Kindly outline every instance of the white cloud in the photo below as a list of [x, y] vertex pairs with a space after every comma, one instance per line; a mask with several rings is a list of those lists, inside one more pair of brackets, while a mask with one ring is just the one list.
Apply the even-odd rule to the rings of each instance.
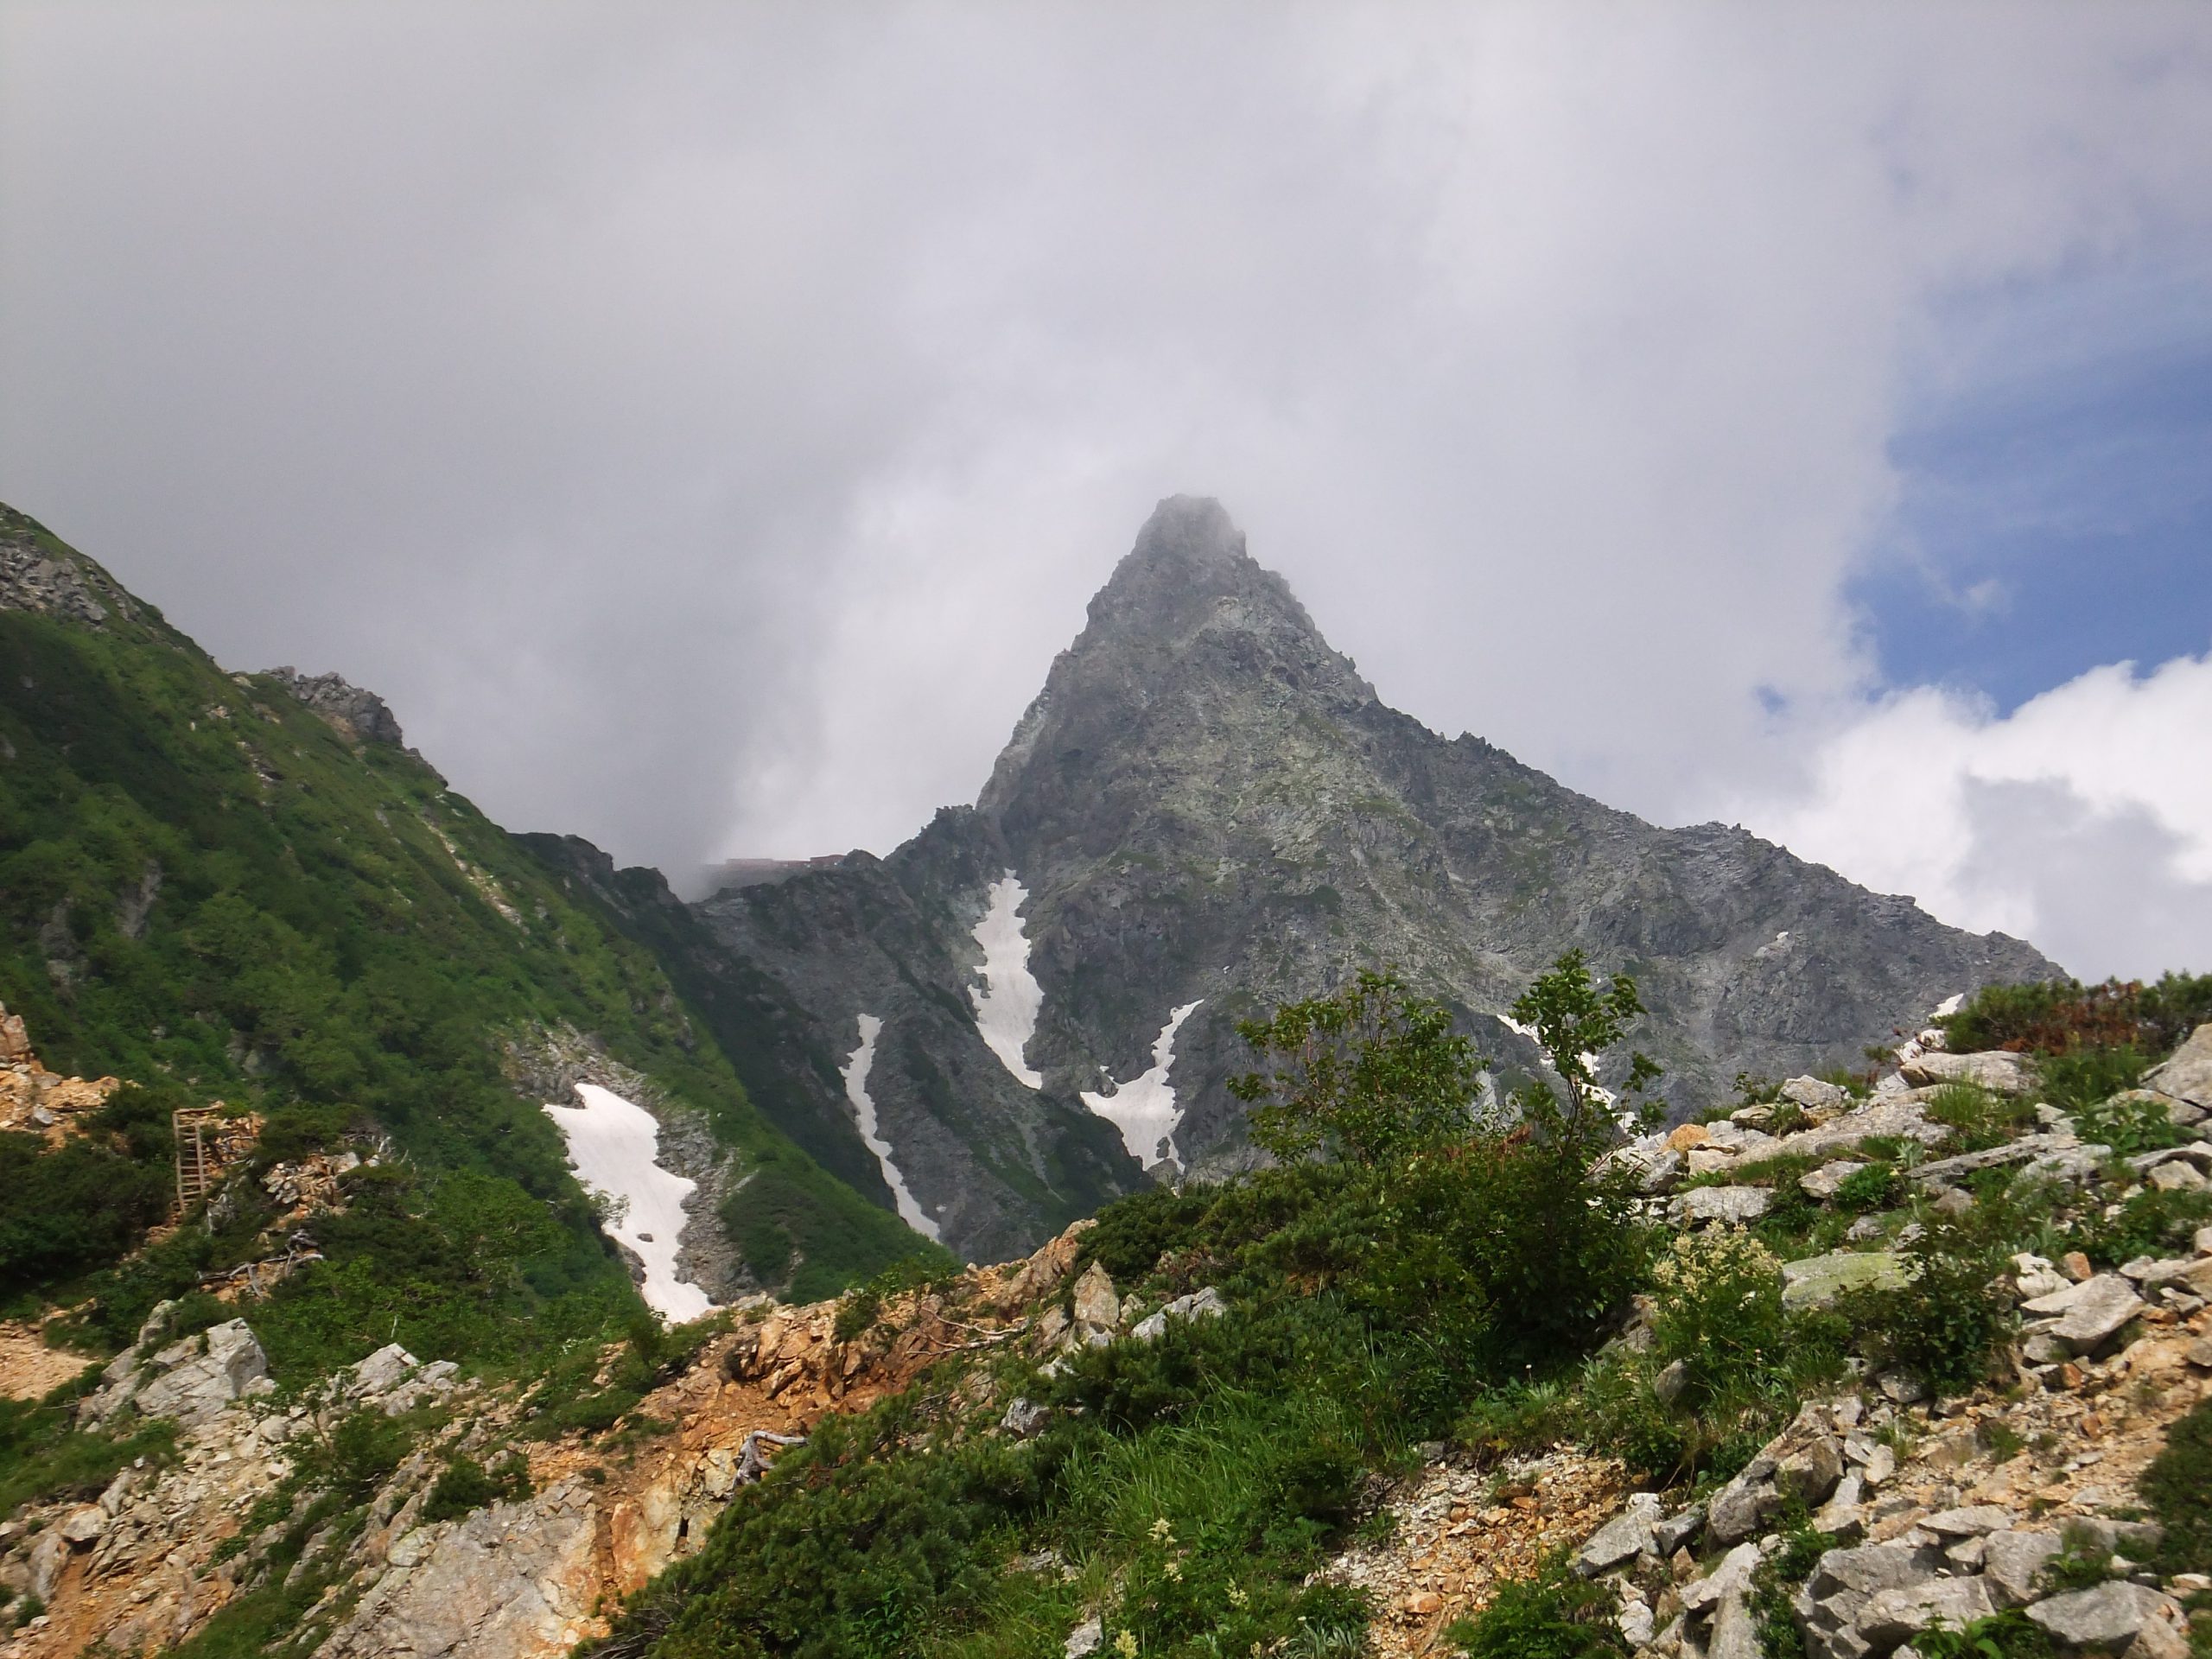
[[73, 536], [233, 664], [334, 666], [377, 686], [457, 785], [518, 826], [571, 829], [675, 871], [712, 855], [890, 847], [943, 802], [966, 798], [1154, 499], [1216, 493], [1386, 697], [1440, 729], [1475, 729], [1584, 790], [1666, 821], [1779, 793], [1807, 747], [1844, 728], [1873, 688], [1844, 590], [1897, 491], [1887, 447], [1948, 317], [2058, 270], [2116, 283], [2212, 238], [2212, 12], [2201, 6], [1288, 6], [202, 8], [15, 7], [0, 14], [0, 493]]
[[1815, 746], [1799, 791], [1738, 802], [1735, 814], [1751, 829], [1878, 890], [1910, 893], [1944, 920], [2030, 938], [2078, 976], [2146, 976], [2171, 969], [2212, 969], [2212, 767], [2205, 765], [2212, 725], [2212, 655], [2173, 660], [2142, 677], [2128, 664], [2098, 668], [2000, 716], [1974, 699], [1928, 688], [1894, 696]]

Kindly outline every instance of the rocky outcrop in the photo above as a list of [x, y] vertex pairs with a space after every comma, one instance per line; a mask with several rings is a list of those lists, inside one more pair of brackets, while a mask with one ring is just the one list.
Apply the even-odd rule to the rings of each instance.
[[114, 1076], [92, 1079], [61, 1076], [48, 1071], [34, 1052], [23, 1020], [0, 1005], [0, 1132], [39, 1134], [53, 1147], [81, 1128], [82, 1120], [104, 1104], [121, 1084]]
[[139, 608], [128, 593], [94, 563], [63, 545], [40, 524], [18, 511], [0, 505], [0, 611], [14, 610], [41, 613], [99, 628], [113, 617], [133, 618]]
[[400, 725], [381, 696], [354, 685], [336, 674], [303, 675], [289, 665], [268, 670], [264, 675], [325, 720], [349, 742], [377, 744], [404, 751], [407, 747]]

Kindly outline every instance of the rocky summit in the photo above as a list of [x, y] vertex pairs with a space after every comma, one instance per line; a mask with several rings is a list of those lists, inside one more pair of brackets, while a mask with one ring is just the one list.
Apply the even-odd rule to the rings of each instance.
[[1086, 628], [1054, 664], [972, 807], [952, 808], [884, 860], [861, 854], [717, 893], [696, 909], [712, 940], [706, 975], [766, 976], [803, 1020], [811, 1062], [785, 1073], [817, 1138], [855, 1117], [848, 1072], [874, 1022], [866, 1093], [887, 1160], [944, 1242], [975, 1258], [1032, 1244], [1058, 1222], [1155, 1173], [1227, 1171], [1249, 1160], [1242, 1111], [1224, 1084], [1250, 1064], [1236, 1022], [1335, 986], [1356, 969], [1391, 967], [1455, 1009], [1506, 1073], [1540, 1068], [1536, 1047], [1502, 1017], [1536, 970], [1574, 946], [1601, 972], [1632, 972], [1651, 1014], [1637, 1042], [1667, 1068], [1666, 1096], [1679, 1109], [1712, 1096], [1739, 1072], [1773, 1077], [1860, 1065], [1866, 1045], [1920, 1028], [1939, 1004], [1990, 982], [2052, 977], [2058, 969], [2022, 941], [1945, 927], [1906, 899], [1872, 893], [1734, 827], [1658, 828], [1578, 794], [1474, 735], [1446, 740], [1382, 703], [1349, 660], [1332, 648], [1283, 579], [1258, 563], [1217, 501], [1179, 496], [1161, 502], [1090, 608]]

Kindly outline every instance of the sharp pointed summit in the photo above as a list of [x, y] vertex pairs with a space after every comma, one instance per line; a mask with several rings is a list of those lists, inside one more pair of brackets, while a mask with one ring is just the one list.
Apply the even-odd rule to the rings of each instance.
[[[1254, 559], [1226, 509], [1209, 497], [1173, 496], [1159, 505], [1091, 603], [1084, 631], [1056, 660], [973, 808], [951, 808], [896, 853], [717, 895], [701, 912], [728, 950], [788, 988], [840, 1063], [857, 1047], [861, 1014], [877, 1023], [868, 1090], [879, 1134], [949, 1243], [970, 1254], [1041, 1236], [1052, 1221], [1140, 1182], [1158, 1157], [1204, 1174], [1248, 1158], [1243, 1113], [1225, 1082], [1248, 1064], [1236, 1021], [1332, 987], [1361, 968], [1390, 966], [1453, 1007], [1508, 1072], [1539, 1063], [1531, 1043], [1501, 1017], [1535, 975], [1573, 946], [1600, 972], [1634, 971], [1652, 1014], [1638, 1041], [1667, 1066], [1669, 1096], [1681, 1109], [1723, 1097], [1738, 1071], [1776, 1077], [1857, 1062], [1863, 1046], [1980, 984], [2056, 972], [2024, 943], [1943, 927], [1907, 899], [1873, 894], [1738, 830], [1657, 828], [1580, 795], [1477, 738], [1448, 741], [1387, 706], [1317, 627], [1285, 580]], [[1014, 965], [1035, 982], [1021, 1031], [978, 1031], [988, 977]], [[820, 1110], [844, 1114], [842, 1096], [823, 1087]]]

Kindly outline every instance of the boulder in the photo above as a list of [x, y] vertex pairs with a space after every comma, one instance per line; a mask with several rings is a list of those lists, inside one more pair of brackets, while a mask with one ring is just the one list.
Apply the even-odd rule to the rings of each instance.
[[1602, 1527], [1584, 1544], [1575, 1557], [1575, 1568], [1582, 1577], [1589, 1578], [1631, 1560], [1652, 1548], [1655, 1529], [1662, 1513], [1662, 1503], [1656, 1493], [1640, 1492], [1630, 1495], [1622, 1513]]
[[1673, 1198], [1669, 1213], [1677, 1225], [1697, 1225], [1709, 1223], [1745, 1224], [1759, 1218], [1771, 1205], [1772, 1194], [1769, 1189], [1749, 1186], [1713, 1186], [1689, 1189]]
[[1848, 1108], [1852, 1097], [1847, 1090], [1839, 1085], [1809, 1076], [1798, 1076], [1787, 1080], [1782, 1084], [1778, 1092], [1779, 1098], [1797, 1106], [1809, 1114], [1841, 1112]]
[[2025, 1616], [2067, 1646], [2118, 1648], [2131, 1643], [2149, 1619], [2162, 1616], [2171, 1605], [2170, 1599], [2153, 1588], [2115, 1580], [2081, 1591], [2053, 1597], [2029, 1605]]
[[1076, 1626], [1065, 1638], [1064, 1645], [1064, 1659], [1084, 1659], [1098, 1651], [1103, 1642], [1103, 1621], [1098, 1616], [1094, 1615]]
[[1094, 1261], [1077, 1280], [1074, 1290], [1074, 1318], [1077, 1325], [1094, 1332], [1111, 1331], [1119, 1325], [1120, 1300], [1112, 1280], [1102, 1265]]
[[1863, 1162], [1847, 1160], [1836, 1160], [1800, 1176], [1799, 1185], [1807, 1195], [1822, 1202], [1833, 1198], [1844, 1180], [1870, 1166]]
[[1783, 1306], [1793, 1310], [1825, 1305], [1846, 1291], [1861, 1288], [1892, 1288], [1904, 1284], [1907, 1274], [1901, 1257], [1891, 1251], [1837, 1251], [1783, 1264]]
[[1706, 1506], [1700, 1503], [1660, 1522], [1653, 1530], [1654, 1552], [1662, 1558], [1671, 1558], [1675, 1552], [1703, 1529], [1706, 1521]]
[[188, 1425], [206, 1422], [268, 1377], [267, 1358], [244, 1319], [231, 1319], [161, 1350], [143, 1369], [156, 1374], [136, 1390], [134, 1402], [141, 1414], [150, 1417], [169, 1417]]
[[1948, 1539], [1974, 1537], [1996, 1532], [2010, 1527], [2014, 1518], [2011, 1512], [1999, 1506], [1984, 1504], [1946, 1510], [1923, 1517], [1918, 1524]]
[[1749, 1589], [1762, 1557], [1756, 1543], [1745, 1542], [1730, 1550], [1707, 1575], [1683, 1586], [1681, 1592], [1684, 1611], [1694, 1615], [1715, 1607], [1730, 1594], [1740, 1595]]
[[2193, 1649], [2185, 1618], [2177, 1606], [2161, 1610], [2146, 1619], [2123, 1655], [2123, 1659], [2190, 1659]]
[[1164, 1333], [1168, 1320], [1220, 1317], [1227, 1311], [1225, 1303], [1217, 1288], [1208, 1287], [1172, 1300], [1133, 1327], [1132, 1335], [1141, 1341], [1153, 1341]]
[[1780, 1508], [1782, 1500], [1770, 1481], [1770, 1469], [1752, 1478], [1742, 1473], [1715, 1493], [1708, 1503], [1707, 1525], [1714, 1541], [1723, 1544], [1733, 1544], [1755, 1534], [1767, 1516]]
[[2070, 1281], [2047, 1259], [2031, 1253], [2021, 1252], [2011, 1257], [2014, 1280], [2021, 1300], [2030, 1300], [2063, 1291]]
[[1868, 1596], [1920, 1582], [1934, 1575], [1942, 1563], [1940, 1554], [1933, 1549], [1896, 1541], [1824, 1551], [1808, 1580], [1808, 1591], [1815, 1601], [1826, 1602], [1846, 1592]]
[[[2048, 1332], [2079, 1355], [2094, 1351], [2144, 1310], [2145, 1304], [2126, 1279], [2113, 1274], [2101, 1274], [2060, 1294], [2070, 1298]], [[2031, 1311], [2043, 1312], [2038, 1303], [2030, 1303]]]
[[1784, 1497], [1808, 1510], [1819, 1506], [1836, 1487], [1844, 1471], [1840, 1445], [1834, 1437], [1822, 1436], [1802, 1450], [1783, 1459], [1776, 1472], [1776, 1485]]
[[2036, 1599], [2038, 1579], [2062, 1548], [2060, 1538], [2051, 1533], [2001, 1530], [1989, 1534], [1985, 1541], [1983, 1574], [1999, 1608], [2022, 1606]]
[[2169, 1058], [2144, 1076], [2145, 1086], [2169, 1098], [2187, 1103], [2202, 1109], [2212, 1110], [2212, 1022], [2199, 1026]]
[[1918, 1102], [1879, 1098], [1821, 1125], [1782, 1137], [1774, 1149], [1777, 1154], [1828, 1157], [1853, 1151], [1867, 1140], [1884, 1137], [1910, 1138], [1932, 1146], [1948, 1137], [1949, 1131], [1945, 1126], [1930, 1123]]
[[1888, 1649], [1933, 1626], [1957, 1629], [1996, 1611], [1986, 1586], [1979, 1577], [1930, 1579], [1872, 1593], [1853, 1622], [1876, 1649]]
[[1764, 1659], [1764, 1650], [1744, 1590], [1733, 1589], [1722, 1598], [1713, 1620], [1713, 1631], [1707, 1648], [1707, 1659]]
[[2031, 1062], [2024, 1055], [2001, 1050], [1965, 1054], [1927, 1052], [1904, 1062], [1900, 1071], [1905, 1080], [1919, 1088], [1951, 1083], [1968, 1083], [1997, 1093], [2018, 1095], [2034, 1088], [2037, 1079]]

